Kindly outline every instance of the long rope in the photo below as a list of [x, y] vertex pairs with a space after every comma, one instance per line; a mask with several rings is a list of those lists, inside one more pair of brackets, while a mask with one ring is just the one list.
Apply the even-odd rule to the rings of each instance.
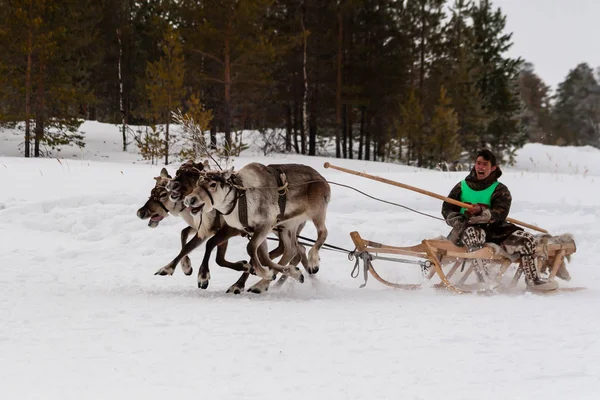
[[348, 188], [356, 191], [372, 199], [388, 204], [400, 207], [416, 213], [425, 216], [435, 219], [439, 220], [444, 221], [444, 219], [439, 217], [422, 212], [411, 208], [398, 203], [393, 202], [381, 199], [368, 194], [362, 191], [351, 186], [338, 183], [330, 181], [327, 181], [328, 183]]

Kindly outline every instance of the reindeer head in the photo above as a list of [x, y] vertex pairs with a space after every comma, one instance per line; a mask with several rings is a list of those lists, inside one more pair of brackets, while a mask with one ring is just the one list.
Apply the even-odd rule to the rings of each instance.
[[192, 215], [202, 211], [209, 212], [215, 209], [219, 209], [226, 205], [228, 195], [233, 189], [233, 183], [231, 179], [233, 175], [233, 167], [225, 171], [211, 171], [203, 173], [196, 182], [195, 187], [191, 193], [185, 197], [184, 204], [191, 209]]
[[137, 211], [137, 215], [141, 220], [150, 219], [148, 226], [152, 228], [156, 227], [169, 213], [174, 208], [174, 202], [171, 201], [166, 187], [172, 178], [164, 167], [162, 169], [159, 176], [154, 178], [156, 181], [155, 187], [151, 191], [149, 198], [145, 204]]
[[182, 165], [177, 171], [175, 177], [167, 184], [166, 189], [169, 191], [171, 200], [175, 202], [181, 201], [192, 192], [196, 185], [197, 180], [208, 165], [208, 161], [201, 163], [196, 163], [190, 160]]

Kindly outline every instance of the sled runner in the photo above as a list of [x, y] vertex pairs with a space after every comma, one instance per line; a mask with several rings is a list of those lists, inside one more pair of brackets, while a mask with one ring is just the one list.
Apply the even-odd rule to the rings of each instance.
[[[473, 292], [492, 289], [500, 291], [515, 288], [522, 274], [518, 259], [512, 258], [495, 244], [488, 244], [480, 250], [468, 253], [464, 247], [459, 247], [444, 239], [423, 240], [419, 245], [404, 247], [391, 246], [363, 239], [357, 231], [349, 234], [356, 247], [353, 257], [357, 258], [353, 275], [357, 277], [361, 262], [363, 263], [364, 283], [361, 287], [366, 285], [369, 274], [384, 285], [395, 288], [412, 290], [421, 288], [424, 282], [436, 288], [448, 289], [458, 293]], [[536, 252], [536, 264], [541, 272], [545, 272], [550, 280], [558, 276], [564, 279], [570, 279], [565, 267], [567, 258], [576, 251], [575, 241], [569, 236], [553, 237], [546, 235], [538, 241]], [[396, 283], [384, 278], [375, 268], [373, 262], [379, 260], [419, 265], [422, 276], [422, 283]], [[475, 259], [484, 260], [484, 270], [478, 270], [479, 266], [472, 261]], [[380, 256], [382, 255], [395, 255], [395, 257]], [[401, 258], [396, 256], [403, 256], [408, 258]]]

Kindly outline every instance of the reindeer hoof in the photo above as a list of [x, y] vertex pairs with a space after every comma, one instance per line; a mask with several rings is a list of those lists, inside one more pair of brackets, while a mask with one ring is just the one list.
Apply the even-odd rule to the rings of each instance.
[[198, 282], [198, 288], [203, 289], [207, 289], [209, 285], [209, 281], [208, 280], [206, 281]]
[[263, 292], [260, 289], [252, 287], [253, 288], [249, 288], [248, 291], [249, 292], [257, 294], [261, 294]]
[[187, 276], [191, 275], [193, 273], [193, 269], [191, 265], [191, 259], [190, 261], [189, 257], [185, 256], [181, 262], [182, 268], [183, 273]]
[[225, 292], [228, 293], [232, 293], [236, 295], [237, 295], [241, 294], [241, 290], [240, 288], [236, 286], [232, 286]]
[[171, 269], [160, 268], [154, 275], [158, 275], [163, 276], [171, 275], [173, 274], [173, 270]]

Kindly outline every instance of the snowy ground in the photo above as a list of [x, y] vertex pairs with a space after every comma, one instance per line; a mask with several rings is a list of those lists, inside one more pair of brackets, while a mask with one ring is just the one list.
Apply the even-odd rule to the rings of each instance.
[[[136, 153], [121, 154], [119, 134], [113, 126], [86, 122], [87, 149], [62, 151], [59, 159], [26, 159], [14, 157], [19, 138], [10, 131], [0, 132], [0, 242], [0, 324], [0, 397], [4, 399], [160, 399], [164, 398], [251, 399], [596, 399], [600, 386], [599, 302], [600, 274], [595, 261], [600, 251], [600, 151], [589, 148], [559, 148], [529, 144], [518, 153], [516, 167], [506, 169], [502, 180], [513, 192], [512, 218], [536, 224], [554, 233], [574, 233], [579, 248], [569, 268], [574, 279], [562, 287], [587, 287], [583, 291], [541, 295], [460, 296], [427, 289], [411, 292], [388, 289], [372, 279], [365, 289], [349, 275], [353, 264], [341, 253], [322, 250], [320, 274], [302, 284], [290, 281], [282, 288], [259, 296], [248, 293], [236, 296], [223, 293], [239, 274], [213, 266], [209, 289], [197, 289], [195, 276], [185, 277], [179, 268], [171, 278], [152, 275], [177, 254], [183, 222], [169, 217], [153, 230], [134, 215], [146, 199], [160, 168], [140, 162]], [[332, 200], [328, 215], [329, 243], [352, 250], [349, 232], [357, 229], [363, 237], [394, 245], [411, 245], [449, 231], [443, 222], [375, 201], [342, 187], [332, 186]], [[322, 168], [324, 160], [444, 194], [465, 175], [377, 163], [293, 156], [273, 157], [244, 156], [236, 160], [237, 169], [249, 162], [300, 162], [313, 166], [331, 181], [353, 185], [372, 194], [438, 216], [440, 200]], [[418, 267], [399, 265], [380, 265], [389, 278], [418, 279]], [[246, 259], [244, 238], [230, 241], [228, 260]], [[190, 255], [196, 269], [202, 257], [201, 249]], [[303, 233], [314, 238], [312, 226]]]

